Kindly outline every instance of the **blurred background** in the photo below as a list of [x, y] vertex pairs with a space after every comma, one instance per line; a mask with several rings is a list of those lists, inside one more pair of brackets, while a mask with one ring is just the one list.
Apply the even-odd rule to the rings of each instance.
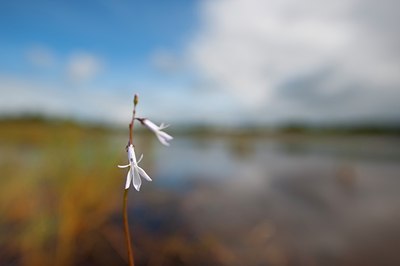
[[0, 265], [127, 265], [127, 258], [122, 222], [122, 200], [126, 171], [115, 166], [126, 163], [126, 146], [134, 92], [139, 94], [138, 116], [172, 125], [166, 131], [175, 137], [170, 147], [163, 147], [152, 133], [136, 125], [134, 143], [138, 154], [145, 154], [141, 165], [154, 180], [150, 183], [144, 181], [141, 192], [129, 191], [129, 218], [137, 265], [394, 265], [400, 265], [400, 103], [400, 36], [398, 32], [400, 3], [394, 0], [340, 0], [332, 2], [309, 0], [108, 1], [16, 1], [0, 2]]

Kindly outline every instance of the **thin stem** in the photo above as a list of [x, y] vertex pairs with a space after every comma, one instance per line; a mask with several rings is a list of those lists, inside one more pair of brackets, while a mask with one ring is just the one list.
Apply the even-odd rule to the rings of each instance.
[[[136, 104], [134, 104], [133, 112], [132, 115], [132, 119], [129, 125], [129, 144], [132, 144], [133, 146], [133, 130], [134, 124], [136, 113]], [[136, 98], [136, 95], [135, 96]]]
[[127, 247], [128, 251], [129, 263], [130, 266], [134, 266], [134, 258], [133, 254], [131, 241], [129, 229], [128, 216], [127, 209], [128, 189], [125, 189], [124, 191], [123, 202], [123, 211], [124, 229]]
[[[123, 211], [124, 229], [127, 247], [128, 251], [129, 263], [130, 266], [134, 266], [134, 259], [132, 245], [130, 236], [128, 219], [127, 206], [128, 193], [128, 189], [124, 189], [123, 206]], [[132, 119], [129, 125], [129, 145], [133, 145], [133, 130], [136, 112], [136, 106], [138, 102], [138, 97], [136, 94], [134, 97], [134, 106], [132, 115]]]

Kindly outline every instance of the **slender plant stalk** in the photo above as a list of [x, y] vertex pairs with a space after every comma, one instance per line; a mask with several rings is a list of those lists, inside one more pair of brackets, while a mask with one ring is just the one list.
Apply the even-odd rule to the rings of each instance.
[[[130, 266], [134, 266], [134, 258], [131, 240], [129, 226], [127, 208], [128, 193], [129, 189], [125, 189], [124, 191], [123, 202], [123, 211], [124, 229], [127, 247], [129, 260], [129, 264]], [[132, 115], [132, 119], [129, 125], [129, 141], [128, 145], [133, 145], [133, 131], [134, 123], [136, 112], [136, 106], [138, 102], [138, 97], [136, 94], [134, 97], [134, 106]]]
[[130, 234], [128, 219], [127, 209], [128, 189], [125, 189], [124, 191], [123, 202], [123, 213], [124, 229], [126, 241], [127, 248], [128, 250], [129, 264], [130, 266], [134, 266], [134, 258], [133, 254], [131, 241]]
[[135, 93], [134, 100], [134, 106], [132, 115], [132, 119], [129, 125], [129, 144], [132, 144], [133, 146], [133, 132], [134, 122], [136, 114], [136, 106], [138, 102], [138, 97]]

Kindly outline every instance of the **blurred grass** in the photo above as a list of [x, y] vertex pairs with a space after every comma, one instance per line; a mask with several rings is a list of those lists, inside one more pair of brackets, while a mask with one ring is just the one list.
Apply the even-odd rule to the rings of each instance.
[[[119, 209], [121, 186], [121, 172], [116, 168], [117, 160], [123, 161], [123, 145], [117, 146], [112, 134], [105, 129], [93, 127], [84, 127], [67, 121], [55, 122], [29, 119], [25, 120], [8, 120], [0, 122], [0, 170], [1, 174], [0, 199], [0, 265], [25, 265], [68, 265], [76, 263], [73, 259], [79, 257], [79, 253], [90, 253], [90, 249], [96, 245], [96, 250], [99, 251], [99, 245], [108, 245], [108, 243], [96, 243], [92, 240], [98, 238], [100, 229], [114, 211]], [[96, 259], [107, 261], [106, 254], [96, 253]]]

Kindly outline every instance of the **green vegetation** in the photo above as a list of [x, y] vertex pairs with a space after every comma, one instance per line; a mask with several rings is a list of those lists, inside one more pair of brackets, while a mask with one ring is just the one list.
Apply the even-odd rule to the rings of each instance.
[[[0, 171], [1, 175], [0, 196], [0, 251], [0, 265], [6, 265], [12, 261], [19, 265], [65, 265], [75, 264], [74, 258], [79, 257], [80, 247], [91, 249], [95, 244], [97, 250], [108, 248], [109, 243], [94, 240], [99, 237], [99, 231], [120, 204], [120, 173], [115, 166], [124, 154], [113, 144], [113, 139], [106, 129], [92, 126], [86, 127], [71, 121], [46, 120], [39, 118], [29, 119], [13, 119], [3, 120], [0, 124]], [[106, 259], [101, 254], [95, 259]]]

